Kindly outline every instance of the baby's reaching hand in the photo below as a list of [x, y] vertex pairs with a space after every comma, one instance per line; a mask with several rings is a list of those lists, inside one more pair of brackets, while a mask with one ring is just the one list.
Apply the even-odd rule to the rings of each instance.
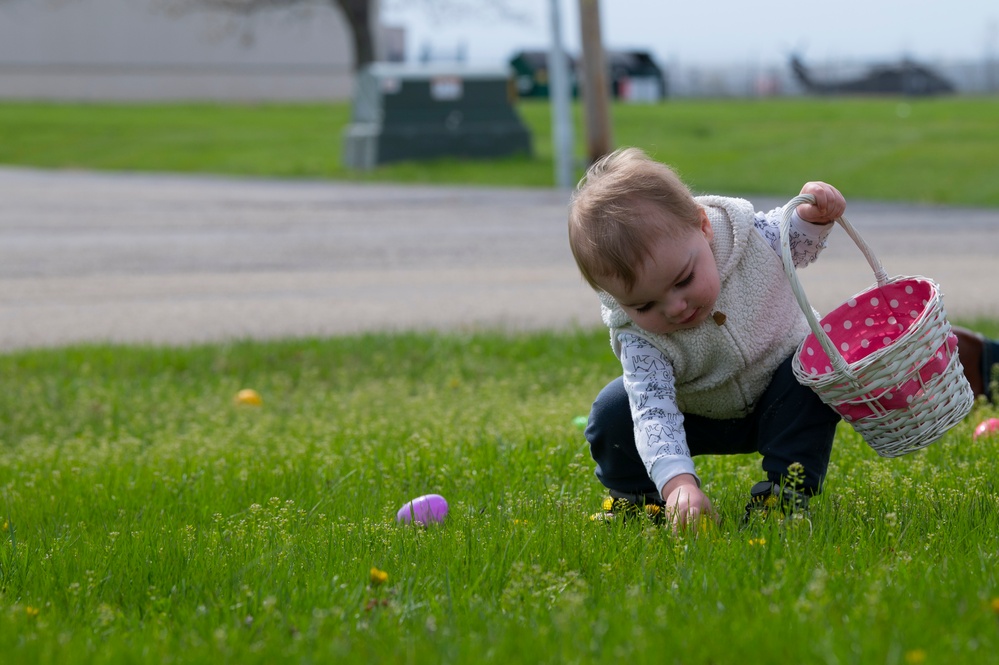
[[710, 500], [700, 489], [695, 478], [689, 474], [682, 474], [670, 480], [663, 488], [662, 495], [666, 505], [665, 510], [667, 516], [673, 524], [674, 529], [682, 529], [693, 524], [700, 519], [717, 519]]
[[805, 221], [818, 224], [828, 224], [842, 216], [845, 211], [846, 203], [841, 193], [833, 186], [823, 182], [808, 182], [801, 188], [801, 194], [811, 194], [815, 199], [815, 204], [801, 204], [797, 206], [796, 210], [800, 218]]

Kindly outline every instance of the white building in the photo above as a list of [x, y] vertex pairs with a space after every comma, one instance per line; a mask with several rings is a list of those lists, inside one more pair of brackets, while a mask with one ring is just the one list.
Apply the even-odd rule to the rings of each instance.
[[79, 100], [347, 100], [353, 95], [353, 43], [346, 23], [332, 2], [290, 10], [265, 12], [248, 16], [202, 11], [177, 15], [166, 10], [173, 0], [0, 0], [0, 99]]

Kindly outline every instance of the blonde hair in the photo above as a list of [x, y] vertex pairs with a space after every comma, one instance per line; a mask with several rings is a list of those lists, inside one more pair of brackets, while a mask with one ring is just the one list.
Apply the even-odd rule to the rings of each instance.
[[654, 160], [638, 148], [624, 148], [607, 155], [593, 164], [579, 183], [570, 200], [568, 226], [570, 248], [583, 278], [596, 290], [602, 289], [596, 281], [600, 278], [618, 278], [630, 289], [634, 285], [636, 278], [635, 268], [648, 258], [654, 242], [664, 234], [670, 238], [676, 238], [699, 225], [702, 210], [688, 188], [670, 167]]

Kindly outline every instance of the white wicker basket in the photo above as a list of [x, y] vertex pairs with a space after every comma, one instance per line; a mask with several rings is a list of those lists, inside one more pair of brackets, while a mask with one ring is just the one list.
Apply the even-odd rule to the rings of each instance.
[[890, 279], [878, 259], [853, 226], [844, 217], [837, 220], [861, 250], [875, 274], [876, 284], [818, 320], [804, 293], [791, 258], [789, 228], [793, 210], [802, 203], [815, 203], [811, 195], [800, 195], [784, 205], [781, 224], [782, 262], [794, 293], [812, 331], [796, 350], [792, 365], [797, 381], [813, 389], [822, 400], [841, 414], [879, 455], [893, 458], [922, 448], [935, 441], [968, 414], [975, 399], [958, 357], [956, 338], [947, 319], [938, 285], [925, 277], [896, 276]]

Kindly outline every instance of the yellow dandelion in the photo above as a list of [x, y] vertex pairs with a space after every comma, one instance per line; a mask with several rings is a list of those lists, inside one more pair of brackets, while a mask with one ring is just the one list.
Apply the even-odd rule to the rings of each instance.
[[717, 528], [717, 524], [713, 518], [707, 515], [702, 515], [696, 519], [696, 525], [700, 533], [711, 533]]
[[381, 570], [373, 566], [370, 571], [370, 579], [372, 584], [376, 586], [380, 585], [386, 582], [389, 576], [387, 572]]
[[9, 527], [9, 522], [5, 520], [2, 525], [2, 529], [0, 529], [1, 530], [5, 532], [8, 531]]
[[40, 611], [38, 608], [31, 606], [26, 606], [25, 611], [26, 615], [30, 618], [37, 617]]
[[754, 546], [762, 546], [766, 544], [766, 539], [761, 537], [762, 538], [753, 538], [749, 539], [749, 545]]
[[904, 660], [910, 665], [919, 665], [925, 662], [926, 658], [926, 652], [921, 649], [914, 649], [905, 653]]
[[993, 611], [997, 614], [999, 614], [999, 597], [998, 597], [991, 599], [991, 607]]

